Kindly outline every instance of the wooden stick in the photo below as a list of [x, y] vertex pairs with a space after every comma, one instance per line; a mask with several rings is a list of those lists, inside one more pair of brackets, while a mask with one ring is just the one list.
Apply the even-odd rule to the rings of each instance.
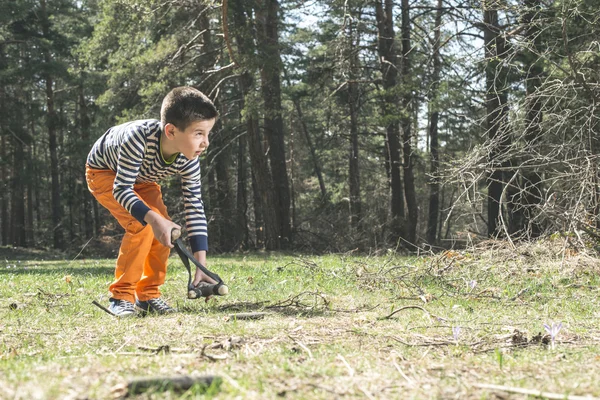
[[480, 388], [486, 389], [497, 390], [514, 393], [529, 395], [537, 397], [541, 397], [553, 400], [600, 400], [596, 397], [588, 396], [568, 395], [555, 393], [543, 392], [539, 390], [533, 389], [527, 389], [500, 385], [488, 384], [474, 384], [473, 386]]
[[265, 317], [265, 316], [269, 314], [265, 312], [251, 312], [247, 313], [243, 313], [229, 314], [227, 318], [228, 321], [243, 320], [261, 319]]
[[420, 306], [414, 305], [408, 305], [394, 311], [390, 314], [384, 317], [381, 317], [378, 319], [382, 320], [389, 319], [393, 316], [401, 311], [408, 309], [418, 309], [430, 316], [435, 316], [433, 317], [439, 318]]
[[198, 385], [207, 387], [211, 386], [213, 382], [220, 385], [220, 377], [208, 375], [204, 376], [194, 377], [182, 375], [183, 376], [145, 378], [139, 378], [131, 380], [127, 385], [127, 395], [134, 395], [143, 393], [149, 390], [171, 390], [181, 392], [188, 390], [194, 385]]
[[95, 300], [91, 302], [99, 308], [109, 314], [113, 316], [117, 316], [114, 313], [104, 306], [100, 304], [100, 303]]

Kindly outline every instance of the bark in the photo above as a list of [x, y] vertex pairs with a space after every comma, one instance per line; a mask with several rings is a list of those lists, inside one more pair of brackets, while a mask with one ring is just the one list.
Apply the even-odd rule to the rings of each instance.
[[501, 58], [505, 56], [505, 43], [498, 21], [498, 11], [493, 8], [493, 3], [483, 2], [483, 8], [485, 57], [486, 63], [486, 126], [491, 147], [488, 157], [488, 161], [493, 170], [488, 179], [488, 235], [493, 238], [498, 233], [500, 212], [500, 203], [504, 185], [504, 179], [503, 172], [496, 167], [506, 167], [507, 163], [498, 159], [500, 155], [504, 155], [508, 144], [508, 135], [504, 132], [508, 110], [506, 92], [504, 87], [506, 78], [504, 69], [499, 64]]
[[[246, 70], [242, 72], [239, 82], [244, 102], [243, 108], [247, 111], [246, 117], [246, 126], [253, 182], [255, 215], [261, 216], [264, 224], [260, 225], [260, 221], [256, 221], [257, 238], [264, 234], [264, 245], [267, 250], [280, 249], [279, 226], [277, 221], [276, 204], [269, 166], [262, 143], [262, 139], [258, 126], [257, 116], [252, 109], [253, 105], [246, 102], [252, 98], [255, 86], [255, 81], [251, 70]], [[244, 8], [245, 2], [238, 0], [229, 3], [229, 9], [233, 12], [236, 31], [235, 35], [240, 58], [250, 60], [249, 65], [254, 65], [254, 43], [250, 34], [252, 29], [249, 25], [251, 19], [246, 15], [252, 11]]]
[[34, 202], [34, 188], [36, 172], [35, 164], [31, 161], [36, 159], [34, 153], [34, 147], [31, 143], [35, 143], [36, 133], [36, 119], [34, 113], [34, 106], [31, 97], [31, 92], [27, 91], [25, 95], [29, 106], [29, 139], [26, 151], [26, 156], [28, 161], [26, 164], [26, 174], [27, 178], [25, 183], [26, 189], [26, 240], [27, 246], [35, 246]]
[[281, 76], [281, 60], [279, 47], [278, 26], [279, 19], [278, 14], [279, 6], [277, 0], [259, 0], [256, 9], [257, 38], [259, 54], [262, 61], [260, 65], [262, 95], [264, 103], [264, 131], [269, 147], [268, 152], [274, 189], [274, 196], [277, 208], [276, 213], [282, 247], [288, 247], [292, 242], [292, 237], [290, 221], [290, 193], [286, 162], [286, 156], [282, 115], [280, 74]]
[[[221, 125], [221, 120], [218, 120], [215, 131], [220, 133], [213, 137], [213, 148], [218, 150], [218, 155], [211, 160], [210, 164], [214, 166], [216, 182], [214, 187], [214, 200], [212, 209], [217, 217], [217, 224], [219, 227], [219, 250], [228, 252], [235, 249], [231, 247], [233, 242], [228, 238], [234, 230], [232, 218], [234, 217], [233, 196], [231, 188], [231, 181], [228, 162], [231, 158], [231, 147], [226, 145], [223, 131]], [[225, 107], [216, 102], [219, 109], [222, 110], [223, 114], [227, 114]]]
[[426, 235], [427, 243], [434, 246], [437, 242], [437, 233], [440, 205], [440, 186], [436, 176], [439, 170], [439, 148], [438, 133], [439, 111], [439, 83], [441, 68], [441, 58], [440, 54], [441, 38], [442, 8], [443, 4], [443, 0], [438, 0], [435, 21], [432, 62], [433, 62], [432, 80], [429, 107], [430, 111], [429, 122], [430, 156], [430, 168], [431, 180], [429, 184], [430, 193], [429, 196], [429, 205], [427, 231]]
[[[8, 169], [5, 162], [1, 162], [0, 199], [0, 232], [3, 247], [9, 244], [8, 238], [9, 236], [9, 212], [8, 208], [9, 206], [7, 185]], [[7, 160], [7, 141], [3, 133], [1, 138], [0, 155], [2, 160]]]
[[402, 46], [402, 56], [401, 71], [404, 87], [402, 99], [402, 117], [400, 122], [403, 136], [404, 182], [404, 191], [408, 213], [408, 222], [407, 231], [405, 239], [410, 245], [416, 245], [416, 240], [418, 217], [418, 205], [416, 196], [412, 145], [412, 135], [411, 106], [412, 102], [411, 79], [411, 34], [409, 0], [401, 0], [402, 10], [401, 14], [402, 24], [401, 28]]
[[383, 78], [383, 86], [385, 93], [383, 100], [383, 114], [385, 119], [389, 121], [386, 127], [386, 164], [390, 190], [390, 205], [392, 241], [397, 242], [403, 235], [404, 209], [404, 200], [403, 185], [401, 176], [402, 164], [400, 152], [400, 137], [398, 120], [394, 114], [397, 112], [399, 99], [396, 93], [397, 89], [397, 61], [394, 26], [393, 5], [393, 0], [377, 0], [375, 5], [378, 30], [378, 52], [380, 59], [380, 67]]
[[[542, 100], [537, 92], [542, 83], [543, 67], [536, 53], [541, 53], [541, 37], [540, 33], [541, 27], [540, 16], [538, 12], [542, 5], [539, 0], [525, 0], [525, 12], [523, 18], [523, 22], [526, 26], [525, 38], [533, 48], [526, 56], [528, 62], [526, 66], [527, 73], [526, 82], [526, 91], [527, 107], [525, 123], [525, 139], [527, 146], [534, 147], [538, 144], [542, 136], [541, 125], [543, 119], [542, 106]], [[542, 227], [531, 219], [535, 216], [535, 209], [542, 201], [542, 178], [538, 172], [526, 170], [523, 175], [522, 185], [523, 192], [520, 217], [512, 230], [515, 233], [527, 232], [528, 235], [535, 238], [541, 234]]]
[[[49, 71], [52, 60], [50, 49], [46, 48], [43, 49], [45, 69], [41, 76], [45, 82], [45, 88], [47, 112], [47, 128], [49, 141], [51, 186], [52, 214], [52, 227], [54, 248], [59, 249], [64, 249], [65, 245], [62, 222], [63, 218], [63, 213], [60, 195], [59, 167], [58, 156], [57, 131], [57, 120], [54, 101], [53, 77]], [[41, 0], [40, 4], [42, 32], [44, 38], [50, 41], [51, 39], [49, 34], [50, 24], [46, 9], [46, 0]]]
[[[26, 234], [26, 247], [35, 246], [35, 234], [33, 208], [34, 210], [33, 195], [33, 188], [32, 179], [28, 179], [26, 185], [26, 191], [27, 189], [26, 198], [26, 228], [25, 226]], [[29, 159], [31, 159], [31, 151], [29, 151], [28, 154]]]
[[[24, 177], [24, 161], [25, 153], [24, 148], [26, 145], [21, 141], [13, 137], [13, 163], [14, 173], [12, 178], [11, 191], [11, 245], [19, 247], [26, 247], [25, 215]], [[12, 133], [16, 136], [16, 131]]]
[[[92, 210], [92, 204], [94, 200], [85, 183], [85, 159], [84, 159], [80, 168], [81, 177], [83, 184], [79, 185], [81, 189], [81, 196], [83, 204], [83, 217], [84, 233], [86, 238], [90, 238], [94, 236], [94, 224]], [[90, 121], [83, 83], [81, 83], [78, 89], [79, 115], [79, 123], [81, 131], [81, 138], [84, 143], [88, 143], [90, 135]], [[83, 81], [83, 77], [80, 79]]]
[[[9, 206], [8, 195], [9, 191], [7, 186], [8, 176], [8, 170], [6, 161], [8, 157], [8, 144], [6, 138], [7, 133], [3, 127], [6, 122], [3, 117], [0, 121], [0, 134], [1, 138], [0, 147], [0, 233], [1, 243], [4, 247], [9, 244]], [[8, 114], [6, 108], [4, 85], [0, 83], [0, 110], [4, 116]], [[0, 45], [0, 71], [5, 67], [5, 56], [2, 45]]]
[[95, 236], [99, 236], [101, 235], [103, 223], [100, 214], [99, 202], [93, 201], [92, 204], [93, 213], [94, 217], [94, 232]]
[[247, 193], [247, 172], [245, 152], [246, 150], [246, 139], [245, 135], [240, 135], [238, 141], [237, 166], [237, 181], [236, 204], [237, 225], [234, 233], [236, 240], [236, 244], [243, 249], [249, 249], [249, 235], [247, 215], [248, 204]]
[[350, 205], [350, 225], [355, 230], [359, 229], [362, 216], [359, 159], [359, 135], [358, 131], [359, 91], [358, 83], [356, 81], [358, 62], [358, 49], [359, 45], [358, 32], [356, 34], [356, 43], [354, 43], [354, 35], [352, 23], [349, 23], [349, 28], [350, 74], [350, 80], [348, 83], [348, 103], [350, 115], [350, 137], [349, 160], [349, 183]]
[[273, 187], [270, 178], [269, 170], [267, 161], [256, 119], [250, 117], [247, 126], [249, 137], [249, 144], [252, 172], [256, 183], [255, 190], [255, 196], [258, 200], [258, 204], [255, 203], [255, 207], [259, 206], [259, 211], [262, 216], [263, 224], [259, 229], [264, 229], [264, 245], [267, 250], [273, 250], [281, 248], [279, 240], [277, 219], [276, 214], [276, 204], [273, 192]]
[[254, 172], [252, 172], [252, 187], [253, 193], [254, 215], [255, 237], [255, 247], [258, 249], [265, 249], [265, 233], [263, 216], [262, 212], [263, 208], [261, 205], [262, 201], [255, 176]]

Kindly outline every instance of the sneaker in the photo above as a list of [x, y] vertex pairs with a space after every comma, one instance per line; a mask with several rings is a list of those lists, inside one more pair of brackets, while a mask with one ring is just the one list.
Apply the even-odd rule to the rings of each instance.
[[145, 301], [136, 300], [135, 306], [143, 312], [146, 313], [150, 312], [160, 314], [166, 314], [175, 312], [176, 310], [168, 305], [162, 298], [156, 298]]
[[131, 316], [135, 314], [135, 309], [133, 303], [126, 300], [111, 298], [109, 300], [110, 304], [108, 308], [115, 316], [120, 317], [124, 317]]

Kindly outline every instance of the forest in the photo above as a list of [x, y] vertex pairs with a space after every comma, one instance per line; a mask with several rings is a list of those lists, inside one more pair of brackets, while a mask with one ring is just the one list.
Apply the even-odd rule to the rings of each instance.
[[[55, 249], [76, 253], [107, 255], [116, 249], [121, 229], [89, 193], [84, 179], [86, 157], [95, 140], [112, 126], [129, 120], [158, 118], [162, 98], [171, 88], [186, 85], [198, 88], [213, 100], [220, 113], [208, 153], [202, 156], [203, 196], [209, 222], [209, 249], [214, 253], [262, 249], [316, 252], [441, 249], [497, 237], [512, 243], [554, 235], [565, 236], [573, 246], [590, 247], [600, 236], [599, 112], [600, 79], [600, 2], [592, 0], [479, 0], [342, 0], [221, 0], [0, 0], [0, 237], [2, 246]], [[178, 179], [162, 182], [165, 201], [175, 222], [184, 220]]]

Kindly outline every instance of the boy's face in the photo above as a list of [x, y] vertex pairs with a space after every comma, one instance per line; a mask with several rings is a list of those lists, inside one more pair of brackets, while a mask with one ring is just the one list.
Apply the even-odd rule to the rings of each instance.
[[196, 158], [206, 150], [209, 145], [209, 134], [215, 123], [216, 119], [206, 120], [196, 121], [192, 123], [183, 131], [171, 124], [166, 125], [168, 137], [172, 134], [174, 149], [182, 154], [189, 160]]

